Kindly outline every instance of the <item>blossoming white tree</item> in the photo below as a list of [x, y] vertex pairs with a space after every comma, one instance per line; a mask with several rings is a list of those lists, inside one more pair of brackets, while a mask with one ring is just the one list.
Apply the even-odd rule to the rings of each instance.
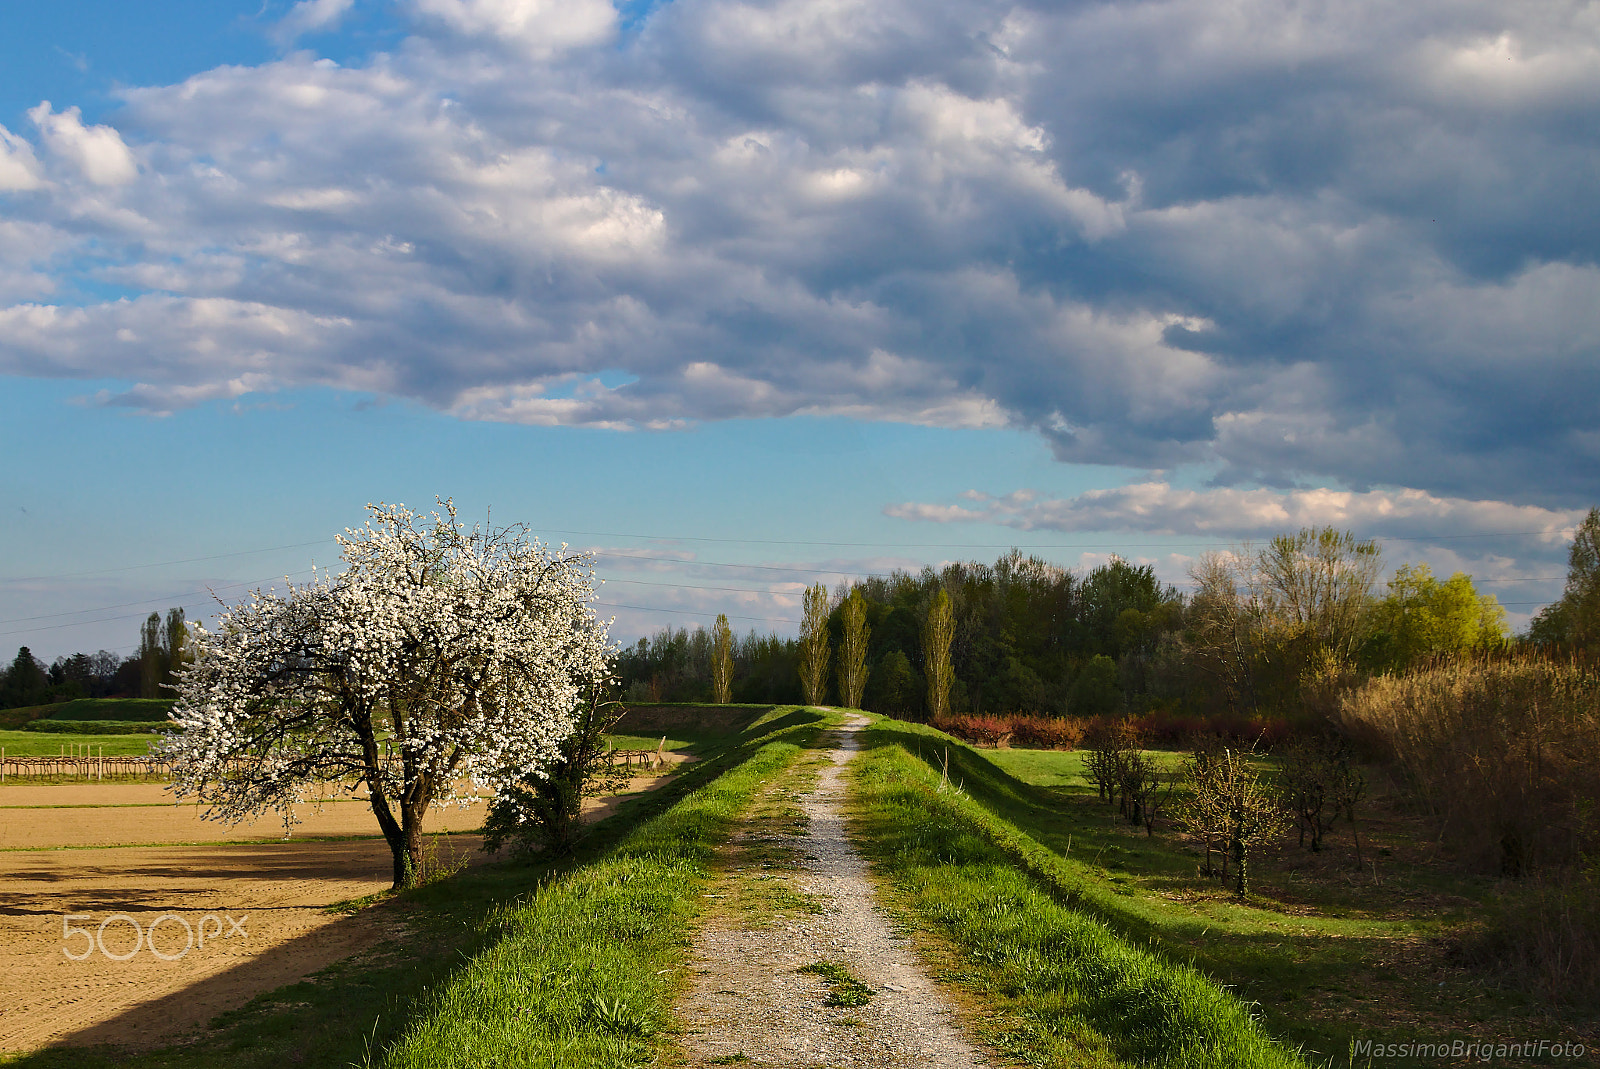
[[421, 872], [423, 819], [431, 804], [465, 804], [479, 787], [501, 792], [538, 774], [557, 757], [585, 692], [608, 678], [606, 629], [590, 608], [594, 590], [590, 558], [551, 551], [518, 527], [494, 530], [466, 529], [447, 500], [429, 521], [402, 506], [371, 505], [368, 525], [340, 537], [346, 570], [279, 593], [257, 591], [222, 615], [215, 631], [193, 627], [193, 663], [183, 672], [173, 716], [183, 730], [165, 745], [177, 764], [175, 791], [209, 805], [212, 818], [238, 821], [271, 809], [286, 811], [318, 789], [367, 787], [374, 813], [393, 854], [395, 887], [411, 886]]

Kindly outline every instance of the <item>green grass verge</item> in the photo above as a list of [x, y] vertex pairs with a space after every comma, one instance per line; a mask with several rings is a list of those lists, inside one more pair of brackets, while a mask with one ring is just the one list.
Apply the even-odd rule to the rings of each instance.
[[693, 753], [711, 746], [722, 740], [718, 735], [676, 729], [656, 736], [632, 735], [608, 735], [607, 739], [612, 749], [625, 750], [656, 750], [665, 737], [664, 749], [670, 751], [687, 751]]
[[650, 1062], [658, 1051], [657, 1033], [668, 1025], [690, 923], [700, 910], [714, 850], [726, 839], [762, 784], [792, 764], [824, 718], [816, 713], [788, 713], [765, 724], [765, 744], [738, 764], [628, 835], [605, 856], [543, 884], [524, 899], [498, 910], [493, 920], [500, 937], [430, 998], [427, 1008], [383, 1061], [390, 1069], [489, 1065], [611, 1069]]
[[0, 745], [8, 756], [56, 756], [62, 753], [63, 747], [69, 756], [75, 747], [89, 746], [97, 756], [102, 750], [106, 756], [146, 755], [155, 737], [149, 734], [98, 735], [90, 738], [75, 732], [49, 733], [20, 730], [0, 730]]
[[166, 721], [175, 699], [107, 699], [80, 699], [43, 705], [0, 710], [0, 726], [13, 727], [38, 719], [73, 720], [119, 720], [145, 722]]
[[144, 722], [117, 720], [71, 720], [47, 718], [31, 721], [20, 729], [32, 733], [43, 733], [89, 735], [114, 735], [135, 734], [152, 735], [171, 726], [169, 721]]
[[[860, 839], [905, 915], [953, 943], [958, 964], [953, 975], [989, 1005], [989, 1039], [1027, 1063], [1049, 1066], [1134, 1063], [1171, 1069], [1276, 1069], [1305, 1065], [1301, 1058], [1269, 1037], [1244, 1003], [1192, 968], [1136, 944], [1081, 907], [1095, 894], [1058, 856], [952, 784], [942, 791], [932, 764], [915, 756], [920, 747], [930, 759], [948, 745], [954, 759], [959, 747], [931, 729], [881, 719], [864, 733], [866, 749], [854, 772], [855, 825]], [[952, 770], [979, 774], [980, 767], [952, 762]]]

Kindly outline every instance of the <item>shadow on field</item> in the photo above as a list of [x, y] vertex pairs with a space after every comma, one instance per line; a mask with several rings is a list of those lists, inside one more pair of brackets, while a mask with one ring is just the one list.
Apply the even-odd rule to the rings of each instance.
[[[657, 789], [624, 801], [613, 814], [597, 823], [574, 855], [566, 859], [508, 858], [475, 865], [451, 877], [382, 901], [238, 966], [65, 1038], [60, 1044], [4, 1062], [8, 1069], [96, 1069], [123, 1065], [139, 1069], [283, 1069], [284, 1065], [345, 1067], [378, 1064], [383, 1053], [427, 1007], [427, 997], [502, 937], [494, 918], [496, 909], [550, 879], [605, 855], [639, 823], [658, 814], [753, 755], [774, 732], [821, 721], [820, 714], [798, 709], [743, 728]], [[170, 1021], [186, 1012], [211, 1029], [193, 1042], [140, 1053], [121, 1046], [149, 1029], [152, 1021]], [[247, 987], [268, 992], [212, 1018], [192, 1013], [213, 986], [239, 989]], [[308, 861], [284, 862], [263, 846], [257, 859], [264, 866], [280, 865], [283, 878], [316, 879], [317, 865]], [[315, 947], [330, 947], [321, 972], [300, 981], [306, 970], [289, 964]], [[330, 841], [321, 845], [337, 850], [359, 844]], [[343, 940], [352, 948], [341, 952], [333, 945]]]

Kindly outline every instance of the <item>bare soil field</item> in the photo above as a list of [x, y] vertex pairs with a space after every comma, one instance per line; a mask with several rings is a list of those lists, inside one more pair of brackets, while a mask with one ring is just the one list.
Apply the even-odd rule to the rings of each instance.
[[[205, 810], [192, 804], [176, 805], [161, 783], [130, 784], [7, 786], [0, 788], [0, 850], [99, 846], [239, 842], [284, 838], [286, 828], [282, 816], [271, 814], [236, 826], [203, 819]], [[366, 836], [378, 835], [377, 821], [365, 798], [342, 797], [298, 808], [288, 838]], [[481, 826], [484, 814], [482, 804], [469, 807], [430, 810], [426, 827], [429, 832], [474, 830]]]
[[[27, 1050], [50, 1044], [154, 1047], [177, 1041], [223, 1011], [406, 933], [400, 913], [382, 908], [340, 914], [327, 907], [385, 890], [390, 882], [390, 854], [365, 800], [343, 799], [305, 808], [287, 841], [281, 817], [233, 827], [203, 820], [194, 805], [174, 806], [160, 784], [14, 786], [0, 787], [0, 1051]], [[484, 816], [482, 805], [430, 813], [429, 832], [476, 830]], [[477, 835], [459, 834], [436, 841], [439, 860], [482, 858]], [[591, 820], [610, 812], [620, 797], [586, 802]], [[651, 789], [667, 777], [637, 776], [627, 793]]]

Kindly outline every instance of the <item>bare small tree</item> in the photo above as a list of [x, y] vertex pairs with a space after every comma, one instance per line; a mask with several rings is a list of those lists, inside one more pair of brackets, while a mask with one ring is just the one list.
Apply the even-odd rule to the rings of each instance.
[[822, 705], [826, 702], [829, 658], [829, 639], [827, 625], [829, 610], [829, 596], [826, 586], [820, 583], [806, 589], [803, 598], [803, 617], [800, 640], [801, 647], [800, 674], [808, 705]]
[[712, 673], [713, 679], [714, 701], [719, 704], [727, 704], [731, 702], [733, 668], [732, 647], [732, 633], [726, 614], [719, 614], [713, 629]]
[[839, 656], [839, 685], [843, 704], [849, 708], [860, 708], [868, 676], [867, 661], [869, 629], [866, 619], [866, 607], [864, 599], [858, 590], [853, 590], [843, 601], [843, 638]]
[[1250, 855], [1259, 844], [1283, 830], [1284, 820], [1273, 786], [1250, 764], [1255, 752], [1225, 748], [1220, 751], [1215, 782], [1218, 789], [1217, 799], [1223, 819], [1224, 841], [1233, 869], [1236, 895], [1242, 900], [1247, 895]]
[[954, 632], [953, 612], [948, 594], [940, 587], [930, 604], [924, 622], [922, 640], [925, 672], [928, 688], [929, 718], [938, 719], [949, 715], [949, 695], [953, 679], [951, 648]]

